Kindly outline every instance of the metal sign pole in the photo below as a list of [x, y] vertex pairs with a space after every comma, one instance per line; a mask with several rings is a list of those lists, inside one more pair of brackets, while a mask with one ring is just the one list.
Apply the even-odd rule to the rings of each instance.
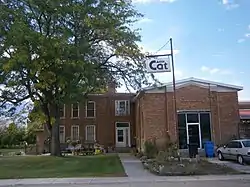
[[170, 38], [170, 42], [171, 56], [172, 67], [173, 83], [173, 91], [174, 107], [174, 120], [176, 133], [176, 137], [177, 147], [179, 147], [179, 136], [178, 129], [179, 131], [178, 124], [178, 120], [176, 99], [176, 88], [175, 73], [174, 60], [173, 55], [174, 57], [173, 52], [173, 45], [172, 38]]
[[171, 52], [170, 54], [154, 55], [149, 55], [145, 57], [151, 58], [158, 57], [162, 57], [171, 56], [172, 73], [173, 77], [172, 76], [173, 82], [173, 102], [174, 118], [174, 122], [176, 134], [176, 138], [177, 148], [179, 148], [179, 144], [178, 123], [177, 109], [176, 104], [176, 88], [175, 73], [173, 53], [173, 45], [172, 38], [170, 38], [170, 44]]

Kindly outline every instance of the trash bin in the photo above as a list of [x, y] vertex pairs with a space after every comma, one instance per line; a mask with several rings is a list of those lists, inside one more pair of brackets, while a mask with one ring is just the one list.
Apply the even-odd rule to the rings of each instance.
[[198, 147], [199, 147], [197, 143], [191, 143], [188, 145], [189, 151], [189, 157], [191, 158], [195, 158], [196, 156], [197, 154], [198, 156]]
[[205, 143], [204, 141], [204, 145], [206, 156], [206, 157], [210, 158], [214, 157], [214, 143], [210, 141], [206, 141]]

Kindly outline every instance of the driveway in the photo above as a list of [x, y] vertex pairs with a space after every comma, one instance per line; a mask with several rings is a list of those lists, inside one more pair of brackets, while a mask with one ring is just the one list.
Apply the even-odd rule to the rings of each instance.
[[228, 167], [232, 168], [240, 172], [242, 172], [249, 173], [250, 175], [250, 165], [241, 165], [235, 162], [231, 161], [221, 161], [216, 158], [212, 158], [207, 160], [209, 161], [209, 162], [218, 164], [225, 165]]

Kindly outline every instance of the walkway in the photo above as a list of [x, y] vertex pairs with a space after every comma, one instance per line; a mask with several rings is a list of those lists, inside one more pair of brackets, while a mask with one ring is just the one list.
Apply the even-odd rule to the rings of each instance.
[[144, 169], [142, 164], [140, 160], [128, 153], [120, 153], [119, 156], [126, 173], [128, 176], [129, 177], [154, 177], [156, 176], [148, 171], [149, 170]]

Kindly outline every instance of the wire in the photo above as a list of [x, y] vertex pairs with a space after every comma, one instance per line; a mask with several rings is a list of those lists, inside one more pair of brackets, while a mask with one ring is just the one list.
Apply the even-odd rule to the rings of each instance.
[[164, 45], [155, 52], [155, 54], [162, 50], [165, 46], [167, 46], [170, 41], [169, 39]]

